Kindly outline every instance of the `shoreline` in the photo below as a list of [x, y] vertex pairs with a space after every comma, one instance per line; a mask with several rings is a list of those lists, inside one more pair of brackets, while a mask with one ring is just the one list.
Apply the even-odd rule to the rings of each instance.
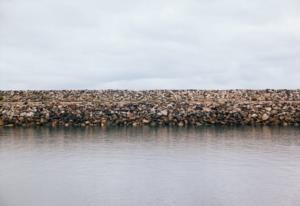
[[300, 122], [300, 90], [274, 90], [268, 89], [266, 90], [145, 90], [141, 91], [121, 90], [52, 90], [0, 91], [0, 126], [49, 126], [54, 127], [61, 126], [65, 127], [74, 126], [86, 127], [87, 126], [103, 127], [114, 126], [141, 126], [145, 125], [154, 126], [174, 126], [178, 127], [212, 125], [266, 125], [299, 126]]

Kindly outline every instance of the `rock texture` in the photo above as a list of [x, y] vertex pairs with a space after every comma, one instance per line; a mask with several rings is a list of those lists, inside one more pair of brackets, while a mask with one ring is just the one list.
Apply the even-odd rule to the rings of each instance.
[[61, 91], [0, 91], [0, 95], [2, 99], [0, 102], [0, 126], [40, 126], [44, 125], [55, 126], [111, 126], [130, 126], [149, 125], [153, 126], [166, 125], [186, 126], [191, 125], [197, 126], [206, 125], [291, 125], [299, 126], [300, 122], [300, 90], [157, 90], [139, 91], [117, 90], [63, 90]]

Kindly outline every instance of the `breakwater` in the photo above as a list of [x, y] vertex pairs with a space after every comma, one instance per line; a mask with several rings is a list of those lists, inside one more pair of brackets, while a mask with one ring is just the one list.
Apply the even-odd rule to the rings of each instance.
[[0, 91], [0, 126], [40, 126], [44, 125], [53, 126], [136, 126], [145, 125], [158, 126], [162, 125], [179, 126], [224, 125], [290, 125], [299, 126], [300, 122], [300, 90], [154, 90], [140, 91], [118, 90], [62, 90], [60, 91]]

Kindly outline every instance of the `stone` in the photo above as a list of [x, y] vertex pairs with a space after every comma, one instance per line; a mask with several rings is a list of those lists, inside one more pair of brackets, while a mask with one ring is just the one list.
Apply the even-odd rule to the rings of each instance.
[[157, 111], [156, 110], [155, 108], [151, 108], [150, 111], [151, 114], [153, 114]]
[[145, 119], [144, 118], [142, 122], [145, 124], [148, 124], [150, 121], [151, 120]]
[[263, 113], [262, 120], [265, 121], [269, 119], [269, 115], [265, 113], [264, 115]]
[[155, 122], [151, 122], [150, 126], [151, 125], [153, 127], [157, 125]]
[[265, 110], [269, 112], [273, 109], [270, 107], [266, 107]]
[[4, 126], [4, 122], [0, 117], [0, 126]]
[[57, 121], [53, 121], [51, 124], [52, 127], [56, 127], [57, 125]]
[[258, 115], [254, 113], [254, 114], [251, 115], [252, 118], [257, 118], [258, 116]]
[[179, 127], [183, 127], [184, 125], [184, 123], [183, 122], [179, 122], [178, 125]]
[[201, 126], [203, 125], [199, 122], [196, 122], [196, 126]]
[[206, 107], [204, 107], [203, 110], [205, 112], [210, 112], [212, 110], [210, 108]]
[[24, 115], [27, 117], [33, 117], [34, 115], [34, 113], [33, 112], [29, 112]]
[[227, 100], [223, 98], [218, 98], [217, 101], [219, 104], [225, 104]]
[[163, 110], [159, 113], [161, 113], [161, 115], [166, 116], [168, 115], [168, 110]]

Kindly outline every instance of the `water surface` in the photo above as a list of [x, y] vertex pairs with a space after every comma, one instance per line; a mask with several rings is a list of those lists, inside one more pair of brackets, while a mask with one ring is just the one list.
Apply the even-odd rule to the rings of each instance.
[[89, 206], [104, 205], [110, 206], [176, 205], [243, 206], [263, 206], [300, 205], [300, 128], [258, 127], [232, 127], [174, 128], [162, 128], [156, 129], [144, 127], [145, 128], [124, 128], [98, 129], [94, 128], [52, 129], [48, 128], [26, 129], [0, 129], [0, 206]]

